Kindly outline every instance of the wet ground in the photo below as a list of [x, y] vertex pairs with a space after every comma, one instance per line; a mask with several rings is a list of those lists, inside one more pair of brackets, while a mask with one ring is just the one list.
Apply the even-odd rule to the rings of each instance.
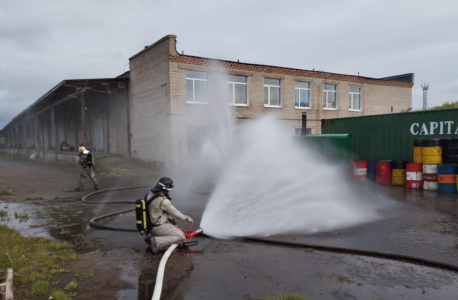
[[[241, 241], [212, 240], [200, 237], [200, 244], [189, 251], [179, 251], [173, 254], [167, 264], [162, 299], [260, 299], [281, 294], [298, 293], [310, 299], [458, 299], [458, 273], [404, 262], [368, 257], [319, 251], [311, 249], [287, 247]], [[63, 165], [13, 160], [0, 154], [0, 189], [13, 190], [13, 196], [0, 196], [0, 210], [8, 211], [9, 220], [2, 221], [25, 235], [44, 236], [70, 242], [83, 256], [74, 268], [83, 266], [96, 272], [92, 284], [80, 287], [74, 299], [151, 299], [160, 257], [145, 252], [146, 245], [138, 233], [95, 229], [88, 226], [88, 220], [98, 215], [129, 208], [130, 204], [109, 204], [113, 200], [131, 201], [144, 196], [148, 189], [109, 192], [95, 196], [91, 200], [105, 202], [105, 204], [85, 204], [78, 199], [86, 193], [70, 192], [78, 183], [78, 169]], [[399, 187], [368, 185], [358, 190], [370, 200], [372, 196], [392, 199], [393, 204], [382, 211], [383, 220], [352, 228], [310, 235], [277, 236], [272, 239], [399, 253], [458, 265], [458, 211], [457, 196], [433, 192], [409, 191]], [[148, 185], [161, 173], [146, 165], [134, 167], [118, 157], [105, 157], [100, 160], [101, 170], [98, 174], [102, 188]], [[175, 175], [177, 188], [173, 192], [173, 203], [184, 213], [191, 215], [198, 224], [209, 195], [203, 191], [184, 194], [185, 173], [179, 171]], [[101, 221], [108, 226], [135, 229], [133, 211]], [[28, 218], [15, 216], [14, 212], [27, 212]]]

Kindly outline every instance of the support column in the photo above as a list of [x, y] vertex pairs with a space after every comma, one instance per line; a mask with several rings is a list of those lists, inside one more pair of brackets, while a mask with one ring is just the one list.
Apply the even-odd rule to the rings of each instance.
[[40, 150], [39, 136], [38, 121], [38, 116], [36, 115], [34, 116], [35, 128], [34, 132], [35, 138], [35, 148], [37, 151]]
[[75, 134], [75, 151], [79, 152], [78, 151], [79, 146], [78, 135], [78, 112], [76, 108], [75, 110], [74, 118]]
[[106, 116], [105, 118], [106, 122], [106, 136], [107, 134], [106, 143], [106, 153], [110, 153], [110, 123], [109, 104], [109, 95], [106, 95], [105, 100], [106, 104], [105, 108]]
[[26, 125], [27, 121], [24, 121], [23, 124], [23, 136], [24, 144], [24, 148], [27, 149], [27, 123]]
[[82, 119], [83, 137], [83, 142], [85, 147], [87, 147], [87, 139], [86, 120], [86, 113], [85, 96], [85, 92], [82, 92], [81, 95], [81, 113]]
[[18, 125], [16, 125], [15, 128], [15, 136], [16, 148], [18, 151], [19, 147], [19, 134]]
[[51, 121], [51, 136], [50, 136], [55, 155], [55, 160], [57, 160], [57, 134], [55, 118], [55, 109], [53, 105], [50, 109]]
[[125, 90], [125, 102], [127, 117], [127, 144], [128, 156], [130, 159], [131, 155], [131, 129], [130, 110], [130, 102], [128, 94], [128, 89], [126, 85]]

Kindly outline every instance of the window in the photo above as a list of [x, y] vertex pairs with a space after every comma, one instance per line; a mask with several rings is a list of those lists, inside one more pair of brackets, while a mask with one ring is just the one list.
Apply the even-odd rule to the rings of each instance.
[[186, 70], [186, 94], [187, 98], [186, 99], [187, 103], [209, 103], [208, 90], [208, 76], [207, 72], [195, 71], [190, 70]]
[[228, 77], [229, 99], [229, 103], [234, 105], [241, 106], [247, 106], [248, 104], [248, 92], [247, 77], [245, 76], [229, 75]]
[[295, 107], [298, 108], [310, 108], [310, 82], [295, 81]]
[[323, 108], [326, 109], [337, 109], [337, 85], [333, 84], [324, 84], [323, 97]]
[[362, 109], [362, 102], [361, 87], [356, 87], [350, 86], [349, 97], [349, 109], [352, 110], [361, 111]]
[[264, 81], [264, 106], [279, 107], [281, 106], [281, 80], [277, 79], [265, 78]]

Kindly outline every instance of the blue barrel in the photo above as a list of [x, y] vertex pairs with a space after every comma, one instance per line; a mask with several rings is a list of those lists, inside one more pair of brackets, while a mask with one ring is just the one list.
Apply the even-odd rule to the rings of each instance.
[[375, 181], [376, 179], [376, 161], [368, 161], [367, 164], [367, 178], [370, 180]]
[[440, 191], [451, 192], [456, 193], [457, 191], [456, 178], [457, 169], [457, 165], [455, 164], [440, 164], [442, 165], [438, 165], [438, 171], [437, 175], [438, 189]]

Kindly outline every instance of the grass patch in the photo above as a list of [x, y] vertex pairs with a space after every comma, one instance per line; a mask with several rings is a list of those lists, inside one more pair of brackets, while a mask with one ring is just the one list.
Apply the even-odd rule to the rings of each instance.
[[89, 271], [79, 270], [79, 269], [74, 272], [74, 277], [77, 278], [85, 278], [92, 277], [93, 275], [93, 271]]
[[18, 218], [21, 223], [24, 222], [28, 221], [29, 217], [28, 213], [27, 212], [23, 212], [21, 213], [15, 212], [14, 215], [17, 220]]
[[3, 210], [0, 210], [0, 221], [8, 221], [8, 212]]
[[71, 300], [71, 297], [75, 294], [71, 293], [66, 293], [65, 291], [61, 290], [54, 290], [51, 295], [53, 300]]
[[0, 254], [0, 271], [13, 266], [15, 273], [15, 283], [19, 285], [27, 282], [50, 281], [54, 274], [61, 273], [63, 269], [59, 265], [64, 262], [78, 259], [78, 255], [70, 249], [67, 243], [56, 242], [49, 239], [43, 238], [27, 237], [21, 236], [19, 232], [4, 225], [0, 225]]
[[8, 190], [4, 189], [0, 189], [0, 196], [7, 196], [14, 195]]
[[45, 281], [39, 281], [35, 282], [31, 290], [29, 291], [29, 295], [32, 296], [39, 296], [44, 294], [47, 290], [50, 284], [49, 282]]
[[271, 297], [267, 298], [262, 299], [264, 300], [307, 300], [306, 298], [300, 295], [296, 294], [290, 294], [288, 295], [283, 295], [273, 298]]
[[68, 283], [64, 289], [65, 290], [67, 291], [71, 291], [77, 288], [77, 283], [73, 281], [70, 281], [72, 282]]

